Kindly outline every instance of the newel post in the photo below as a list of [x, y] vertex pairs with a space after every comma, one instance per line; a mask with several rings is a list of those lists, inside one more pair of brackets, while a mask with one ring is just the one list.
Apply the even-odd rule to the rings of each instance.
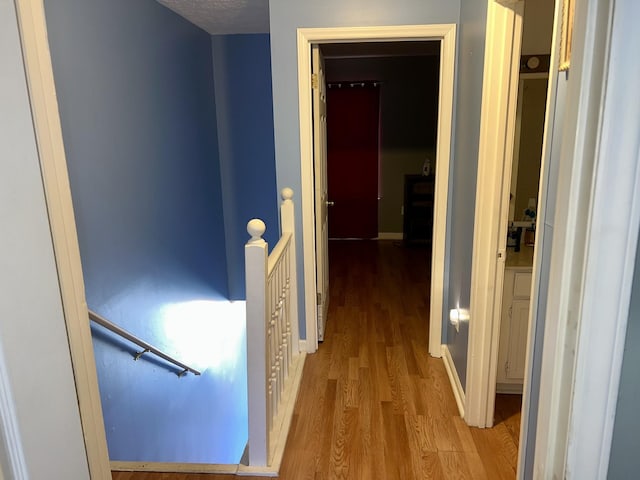
[[282, 189], [281, 196], [283, 201], [280, 208], [281, 214], [281, 228], [282, 232], [291, 232], [290, 259], [290, 283], [289, 287], [290, 301], [289, 309], [291, 321], [291, 327], [292, 349], [296, 354], [300, 351], [299, 346], [299, 328], [298, 305], [297, 276], [296, 239], [295, 230], [295, 213], [293, 199], [294, 191], [287, 187]]
[[268, 267], [268, 244], [262, 237], [266, 229], [264, 222], [258, 219], [253, 219], [248, 222], [247, 230], [251, 238], [245, 245], [246, 309], [247, 374], [248, 392], [248, 452], [249, 466], [267, 466], [268, 454], [267, 409], [267, 369], [266, 332], [267, 319], [266, 310], [266, 285], [265, 281]]

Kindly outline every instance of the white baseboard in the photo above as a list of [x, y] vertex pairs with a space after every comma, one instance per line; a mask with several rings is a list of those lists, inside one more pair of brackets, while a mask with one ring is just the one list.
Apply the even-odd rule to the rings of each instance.
[[505, 394], [523, 394], [523, 384], [499, 383], [497, 383], [496, 388], [496, 393]]
[[238, 464], [212, 464], [190, 463], [173, 463], [151, 462], [112, 461], [110, 463], [111, 471], [142, 471], [169, 473], [204, 473], [227, 474], [236, 474], [238, 468]]
[[401, 232], [379, 232], [378, 235], [377, 239], [380, 240], [403, 240], [403, 233]]
[[463, 389], [454, 363], [447, 345], [445, 343], [442, 347], [444, 365], [448, 375], [454, 395], [458, 408], [461, 417], [464, 418], [465, 393]]

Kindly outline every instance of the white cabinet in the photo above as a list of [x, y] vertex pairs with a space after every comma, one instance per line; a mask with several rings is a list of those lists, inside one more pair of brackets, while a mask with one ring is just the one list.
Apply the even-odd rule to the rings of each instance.
[[531, 267], [507, 267], [505, 271], [499, 351], [498, 357], [497, 388], [498, 393], [521, 393], [524, 379], [530, 302], [531, 280], [532, 271]]

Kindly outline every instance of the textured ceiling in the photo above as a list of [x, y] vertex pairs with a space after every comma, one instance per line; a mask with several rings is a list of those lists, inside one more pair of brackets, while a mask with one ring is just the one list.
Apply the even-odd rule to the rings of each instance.
[[161, 4], [172, 10], [189, 21], [211, 34], [267, 33], [269, 32], [269, 7], [268, 0], [156, 0]]

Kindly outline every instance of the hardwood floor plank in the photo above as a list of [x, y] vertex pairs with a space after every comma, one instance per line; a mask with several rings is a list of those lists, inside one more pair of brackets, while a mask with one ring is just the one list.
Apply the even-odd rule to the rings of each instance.
[[426, 480], [442, 480], [445, 478], [442, 469], [439, 456], [437, 452], [427, 452], [422, 455], [421, 460], [421, 467], [419, 474], [416, 478], [420, 478]]
[[490, 429], [484, 429], [470, 428], [475, 444], [488, 476], [491, 480], [514, 479], [516, 473], [517, 449], [504, 425], [497, 425]]
[[404, 420], [404, 415], [395, 413], [392, 403], [384, 401], [381, 405], [383, 422], [385, 466], [388, 478], [395, 478], [402, 479], [415, 478], [410, 458], [400, 452], [410, 452], [408, 437]]
[[[434, 439], [430, 432], [427, 419], [424, 415], [417, 415], [405, 414], [405, 427], [408, 433], [410, 451], [415, 458], [420, 460], [423, 456], [437, 451], [437, 447]], [[419, 462], [415, 462], [416, 466]]]
[[444, 478], [448, 480], [475, 480], [472, 476], [467, 463], [466, 455], [462, 452], [455, 452], [451, 451], [443, 452], [441, 450], [438, 454], [443, 472]]
[[343, 410], [335, 412], [333, 437], [331, 444], [330, 473], [328, 479], [345, 480], [350, 478], [350, 469], [352, 474], [358, 470], [358, 459], [356, 454], [357, 448], [353, 448], [357, 445], [358, 421], [358, 410], [350, 407]]

